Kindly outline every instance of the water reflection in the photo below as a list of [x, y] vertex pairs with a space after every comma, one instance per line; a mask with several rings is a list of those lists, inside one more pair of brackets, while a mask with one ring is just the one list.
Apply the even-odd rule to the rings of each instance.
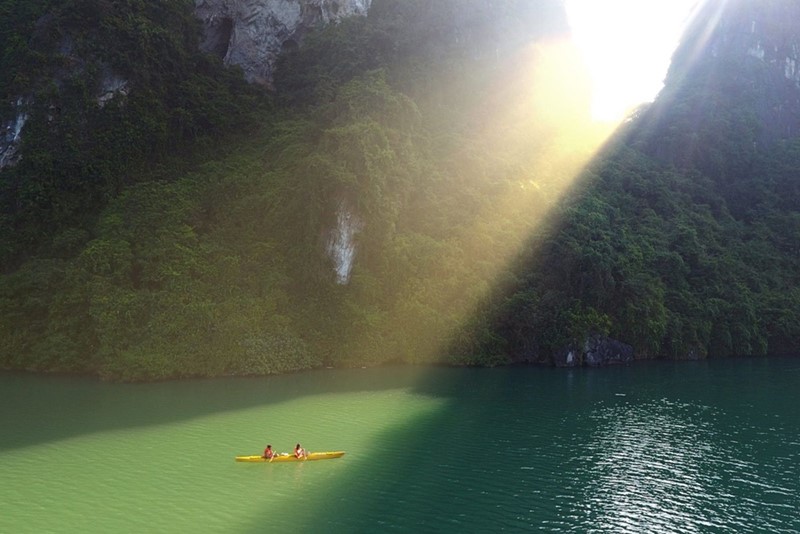
[[[730, 532], [732, 527], [746, 531], [788, 532], [786, 526], [792, 523], [794, 497], [771, 476], [769, 483], [757, 474], [764, 471], [764, 464], [758, 466], [742, 454], [749, 447], [735, 439], [742, 429], [720, 435], [720, 426], [714, 423], [724, 416], [709, 407], [663, 400], [640, 403], [625, 401], [593, 411], [589, 417], [597, 430], [582, 447], [582, 454], [574, 461], [590, 471], [589, 481], [582, 492], [579, 523], [596, 532]], [[744, 428], [748, 441], [759, 435]], [[727, 447], [726, 443], [736, 443], [737, 447]]]

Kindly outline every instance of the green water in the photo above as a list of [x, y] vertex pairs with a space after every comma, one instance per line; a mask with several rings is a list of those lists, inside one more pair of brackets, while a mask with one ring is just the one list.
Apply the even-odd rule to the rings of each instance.
[[[0, 533], [88, 532], [198, 532], [202, 533], [327, 532], [800, 532], [800, 416], [796, 406], [800, 389], [800, 359], [676, 363], [657, 362], [597, 370], [522, 368], [482, 370], [397, 368], [317, 372], [259, 379], [229, 379], [141, 385], [111, 385], [83, 379], [0, 374]], [[232, 461], [236, 454], [258, 454], [268, 442], [288, 452], [298, 440], [309, 450], [346, 450], [342, 459], [300, 464], [245, 464]]]

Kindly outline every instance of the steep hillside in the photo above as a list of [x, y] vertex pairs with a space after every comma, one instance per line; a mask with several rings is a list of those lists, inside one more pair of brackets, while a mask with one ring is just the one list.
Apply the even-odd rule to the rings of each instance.
[[706, 1], [677, 50], [664, 89], [654, 104], [640, 111], [618, 136], [617, 145], [586, 174], [585, 186], [572, 193], [561, 210], [564, 223], [544, 245], [521, 256], [527, 281], [499, 314], [499, 332], [521, 356], [542, 344], [544, 332], [563, 333], [571, 320], [579, 325], [571, 344], [582, 347], [587, 331], [608, 334], [633, 346], [636, 356], [691, 358], [710, 356], [755, 355], [797, 352], [800, 324], [798, 283], [800, 270], [800, 232], [798, 154], [797, 128], [800, 124], [800, 86], [796, 69], [800, 31], [794, 23], [798, 7], [794, 1]]
[[7, 270], [37, 251], [54, 254], [46, 240], [54, 234], [65, 233], [57, 246], [72, 254], [83, 244], [99, 210], [128, 185], [141, 181], [167, 177], [186, 168], [192, 150], [217, 137], [255, 126], [267, 100], [243, 81], [239, 72], [224, 68], [220, 61], [197, 50], [200, 27], [189, 1], [142, 1], [116, 2], [109, 0], [34, 1], [4, 0], [0, 3], [0, 122], [9, 132], [0, 142], [0, 269]]
[[[276, 373], [327, 365], [364, 365], [390, 362], [496, 365], [522, 361], [565, 364], [598, 363], [594, 355], [689, 358], [785, 352], [797, 350], [800, 231], [794, 176], [798, 146], [748, 131], [764, 120], [743, 91], [699, 74], [717, 55], [678, 56], [666, 91], [597, 154], [603, 133], [591, 127], [585, 75], [570, 42], [560, 1], [372, 0], [367, 17], [349, 17], [304, 35], [300, 46], [286, 46], [271, 70], [273, 93], [245, 83], [242, 74], [224, 68], [217, 56], [200, 54], [200, 24], [186, 3], [80, 1], [65, 6], [4, 1], [3, 42], [31, 42], [30, 52], [5, 54], [2, 84], [10, 133], [25, 118], [12, 164], [1, 171], [3, 270], [0, 285], [0, 363], [5, 368], [93, 373], [112, 379], [136, 380], [205, 375]], [[716, 113], [685, 112], [699, 102]], [[712, 9], [698, 28], [717, 20]]]

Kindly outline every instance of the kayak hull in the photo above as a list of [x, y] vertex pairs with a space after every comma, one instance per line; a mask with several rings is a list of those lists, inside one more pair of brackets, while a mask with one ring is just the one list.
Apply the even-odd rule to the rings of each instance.
[[327, 452], [317, 452], [309, 453], [306, 458], [297, 458], [292, 454], [283, 454], [274, 456], [272, 460], [269, 460], [260, 455], [240, 456], [235, 456], [235, 461], [240, 462], [282, 463], [287, 462], [300, 462], [316, 460], [321, 460], [338, 458], [344, 455], [345, 451], [329, 451]]

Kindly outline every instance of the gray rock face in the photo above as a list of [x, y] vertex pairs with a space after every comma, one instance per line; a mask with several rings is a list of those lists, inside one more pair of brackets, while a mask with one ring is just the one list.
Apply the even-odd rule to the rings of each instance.
[[687, 80], [696, 85], [704, 83], [711, 87], [734, 87], [747, 89], [754, 101], [753, 106], [761, 130], [759, 136], [762, 143], [769, 145], [777, 140], [797, 137], [800, 133], [800, 27], [797, 23], [800, 12], [800, 4], [795, 0], [717, 0], [706, 2], [676, 52], [665, 85], [678, 87]]
[[584, 363], [589, 366], [598, 366], [632, 362], [634, 358], [632, 346], [613, 339], [601, 336], [592, 336], [584, 343]]
[[565, 347], [554, 355], [553, 362], [556, 367], [574, 367], [587, 366], [594, 367], [632, 362], [634, 358], [634, 352], [632, 346], [604, 336], [593, 335], [587, 338], [582, 347], [578, 348], [573, 346]]
[[29, 103], [26, 99], [20, 98], [15, 102], [14, 108], [16, 113], [14, 118], [4, 123], [0, 123], [0, 170], [6, 167], [10, 167], [17, 163], [20, 157], [18, 150], [22, 130], [28, 119], [28, 115], [26, 108]]
[[111, 100], [118, 96], [127, 96], [130, 91], [129, 85], [127, 80], [117, 75], [111, 73], [107, 73], [102, 80], [97, 98], [98, 105], [102, 108]]
[[337, 203], [336, 216], [336, 225], [328, 233], [326, 248], [329, 256], [333, 262], [337, 283], [345, 286], [349, 281], [357, 250], [357, 237], [364, 227], [364, 222], [356, 213], [351, 203], [343, 198]]
[[222, 57], [225, 63], [240, 66], [249, 81], [266, 85], [271, 85], [275, 60], [282, 50], [298, 46], [305, 34], [316, 25], [335, 22], [345, 17], [367, 14], [371, 0], [195, 0], [195, 13], [204, 25], [204, 36], [201, 47], [205, 52], [214, 53]]

